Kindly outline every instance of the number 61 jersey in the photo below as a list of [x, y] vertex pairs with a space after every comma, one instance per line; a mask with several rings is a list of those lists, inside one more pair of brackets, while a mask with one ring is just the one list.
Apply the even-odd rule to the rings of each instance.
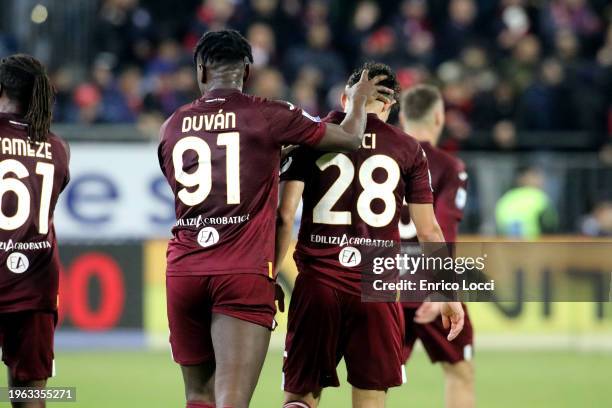
[[[361, 295], [361, 277], [364, 272], [372, 273], [371, 262], [374, 257], [394, 257], [399, 251], [399, 232], [398, 223], [404, 198], [410, 203], [433, 203], [427, 159], [419, 143], [399, 129], [380, 120], [373, 114], [368, 114], [366, 130], [361, 148], [351, 154], [337, 153], [328, 153], [302, 148], [294, 150], [283, 167], [281, 181], [299, 180], [304, 182], [302, 215], [298, 241], [294, 255], [300, 273], [312, 274], [315, 278], [332, 287], [354, 295]], [[323, 121], [337, 124], [343, 120], [344, 113], [333, 112]]]
[[57, 309], [57, 302], [60, 266], [56, 237], [53, 222], [53, 212], [59, 196], [69, 179], [67, 146], [56, 136], [50, 133], [45, 141], [30, 143], [27, 134], [27, 125], [20, 116], [0, 113], [0, 197], [1, 201], [0, 216], [0, 313], [5, 313], [32, 310], [44, 310], [51, 311]]
[[273, 270], [275, 225], [278, 196], [278, 182], [281, 146], [288, 144], [316, 145], [325, 134], [325, 124], [285, 102], [274, 102], [244, 94], [238, 90], [218, 89], [207, 93], [201, 98], [177, 110], [162, 126], [158, 151], [160, 166], [175, 196], [176, 222], [167, 252], [167, 276], [255, 273], [272, 277]]

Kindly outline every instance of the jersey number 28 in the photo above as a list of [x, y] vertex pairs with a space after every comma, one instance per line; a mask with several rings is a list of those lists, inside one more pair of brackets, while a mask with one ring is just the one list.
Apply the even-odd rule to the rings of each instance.
[[[363, 189], [357, 200], [357, 213], [364, 222], [373, 227], [382, 227], [388, 225], [393, 219], [396, 212], [395, 191], [400, 179], [400, 170], [395, 160], [388, 156], [379, 154], [371, 156], [362, 163], [357, 176]], [[355, 174], [355, 167], [350, 159], [345, 154], [333, 153], [326, 153], [315, 162], [321, 172], [332, 166], [337, 166], [340, 172], [339, 176], [313, 209], [313, 223], [337, 225], [350, 225], [352, 221], [351, 211], [336, 211], [332, 209], [343, 194], [352, 184]], [[380, 167], [388, 174], [386, 180], [380, 184], [373, 179], [373, 172]], [[374, 199], [382, 200], [384, 204], [384, 210], [380, 213], [373, 212], [370, 205]]]

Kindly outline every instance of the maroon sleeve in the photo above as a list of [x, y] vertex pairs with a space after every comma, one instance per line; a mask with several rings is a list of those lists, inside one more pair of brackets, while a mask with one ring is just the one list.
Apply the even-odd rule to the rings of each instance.
[[417, 144], [417, 149], [412, 166], [408, 171], [405, 177], [406, 190], [405, 199], [407, 203], [422, 204], [433, 203], [433, 197], [431, 183], [431, 177], [428, 166], [426, 154], [419, 144]]
[[63, 139], [59, 137], [58, 138], [60, 144], [63, 148], [65, 153], [66, 159], [66, 174], [63, 185], [62, 186], [60, 191], [63, 191], [69, 183], [70, 181], [70, 172], [69, 167], [71, 155], [70, 147], [68, 143]]
[[466, 199], [467, 173], [462, 162], [456, 161], [447, 167], [445, 174], [441, 177], [435, 199], [435, 214], [447, 242], [455, 242], [458, 230], [458, 226], [463, 216], [463, 210], [465, 205]]
[[270, 133], [271, 137], [274, 138], [279, 146], [294, 144], [312, 146], [316, 146], [325, 134], [325, 130], [326, 124], [322, 122], [319, 118], [312, 116], [288, 102], [278, 101], [264, 101], [263, 109], [263, 113], [269, 125]]

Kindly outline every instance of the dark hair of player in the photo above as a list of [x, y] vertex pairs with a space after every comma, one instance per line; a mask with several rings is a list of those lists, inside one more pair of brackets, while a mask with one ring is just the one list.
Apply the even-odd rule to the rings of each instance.
[[28, 125], [27, 131], [30, 141], [45, 141], [51, 125], [54, 96], [54, 90], [47, 75], [45, 67], [34, 57], [24, 54], [16, 54], [0, 60], [0, 84], [2, 91], [6, 93], [9, 99], [15, 101], [24, 112], [24, 118]]
[[229, 30], [213, 31], [205, 33], [199, 40], [194, 50], [194, 61], [197, 65], [199, 57], [202, 64], [214, 65], [218, 64], [253, 63], [252, 50], [250, 44], [237, 30]]
[[441, 94], [438, 88], [434, 86], [425, 84], [420, 84], [411, 88], [404, 93], [401, 98], [401, 106], [404, 117], [409, 120], [420, 121], [428, 114], [436, 103], [442, 100]]
[[394, 94], [393, 97], [396, 102], [391, 109], [390, 115], [392, 115], [399, 110], [399, 96], [401, 89], [395, 73], [391, 67], [383, 63], [371, 62], [367, 62], [358, 69], [352, 73], [348, 80], [347, 86], [352, 86], [358, 82], [361, 76], [362, 71], [367, 69], [369, 80], [379, 75], [384, 75], [388, 77], [377, 84], [394, 90]]

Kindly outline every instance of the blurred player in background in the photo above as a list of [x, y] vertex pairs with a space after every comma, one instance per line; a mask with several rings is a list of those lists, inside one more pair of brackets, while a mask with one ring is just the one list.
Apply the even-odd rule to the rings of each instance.
[[[401, 105], [400, 122], [405, 132], [418, 140], [427, 156], [431, 175], [434, 199], [434, 210], [446, 242], [455, 242], [459, 223], [462, 218], [466, 199], [467, 174], [462, 161], [435, 147], [444, 126], [444, 104], [439, 89], [429, 85], [417, 85], [402, 95]], [[432, 362], [441, 362], [445, 375], [446, 406], [450, 408], [469, 408], [475, 406], [474, 383], [474, 370], [472, 362], [473, 332], [471, 323], [465, 307], [465, 323], [463, 331], [451, 342], [447, 338], [440, 314], [440, 303], [432, 302], [404, 303], [405, 323], [405, 360], [409, 358], [417, 339], [421, 340]], [[408, 206], [402, 210], [402, 221], [400, 225], [400, 234], [403, 241], [416, 242], [417, 235]]]
[[[343, 261], [344, 251], [372, 251], [369, 247], [314, 243], [312, 237], [351, 237], [369, 239], [373, 242], [399, 242], [398, 222], [404, 197], [409, 203], [409, 209], [421, 237], [428, 242], [442, 242], [444, 238], [435, 218], [432, 204], [433, 200], [426, 158], [417, 142], [386, 122], [395, 102], [372, 98], [367, 105], [368, 118], [366, 132], [360, 149], [352, 153], [325, 153], [314, 149], [300, 148], [291, 153], [281, 175], [283, 184], [277, 230], [277, 265], [282, 261], [290, 240], [295, 212], [303, 195], [303, 210], [297, 247], [294, 256], [299, 272], [291, 300], [283, 370], [285, 397], [285, 408], [316, 407], [323, 387], [340, 385], [335, 368], [343, 356], [348, 370], [348, 381], [353, 387], [353, 408], [384, 407], [387, 388], [401, 385], [404, 377], [402, 363], [403, 323], [400, 303], [390, 302], [361, 302], [361, 271], [358, 264]], [[397, 91], [399, 87], [395, 74], [387, 65], [368, 63], [349, 78], [348, 85], [352, 86], [369, 73], [370, 77], [386, 76], [382, 84]], [[459, 303], [447, 303], [442, 311], [452, 322], [450, 337], [456, 336], [463, 327], [463, 311]], [[339, 123], [345, 119], [347, 113], [331, 112], [324, 121], [328, 123]], [[349, 99], [344, 94], [341, 101], [346, 110]]]
[[[54, 94], [44, 66], [30, 55], [17, 54], [0, 60], [0, 317], [0, 346], [4, 363], [8, 366], [9, 387], [44, 387], [48, 378], [53, 375], [53, 337], [56, 323], [60, 264], [53, 220], [53, 214], [59, 195], [69, 181], [69, 153], [67, 144], [50, 132]], [[16, 407], [44, 407], [44, 400], [24, 403], [12, 403]]]
[[365, 103], [368, 98], [388, 89], [376, 85], [376, 80], [363, 79], [347, 90], [348, 115], [339, 125], [325, 124], [286, 102], [273, 102], [242, 93], [243, 84], [248, 78], [253, 57], [250, 44], [235, 30], [207, 32], [198, 42], [194, 55], [202, 98], [178, 109], [162, 126], [158, 153], [161, 168], [174, 193], [177, 219], [167, 251], [167, 301], [171, 346], [175, 361], [181, 365], [186, 391], [187, 407], [221, 407], [246, 408], [254, 391], [268, 347], [271, 329], [275, 326], [274, 232], [281, 146], [289, 144], [301, 144], [342, 151], [354, 150], [361, 144], [366, 122]]

